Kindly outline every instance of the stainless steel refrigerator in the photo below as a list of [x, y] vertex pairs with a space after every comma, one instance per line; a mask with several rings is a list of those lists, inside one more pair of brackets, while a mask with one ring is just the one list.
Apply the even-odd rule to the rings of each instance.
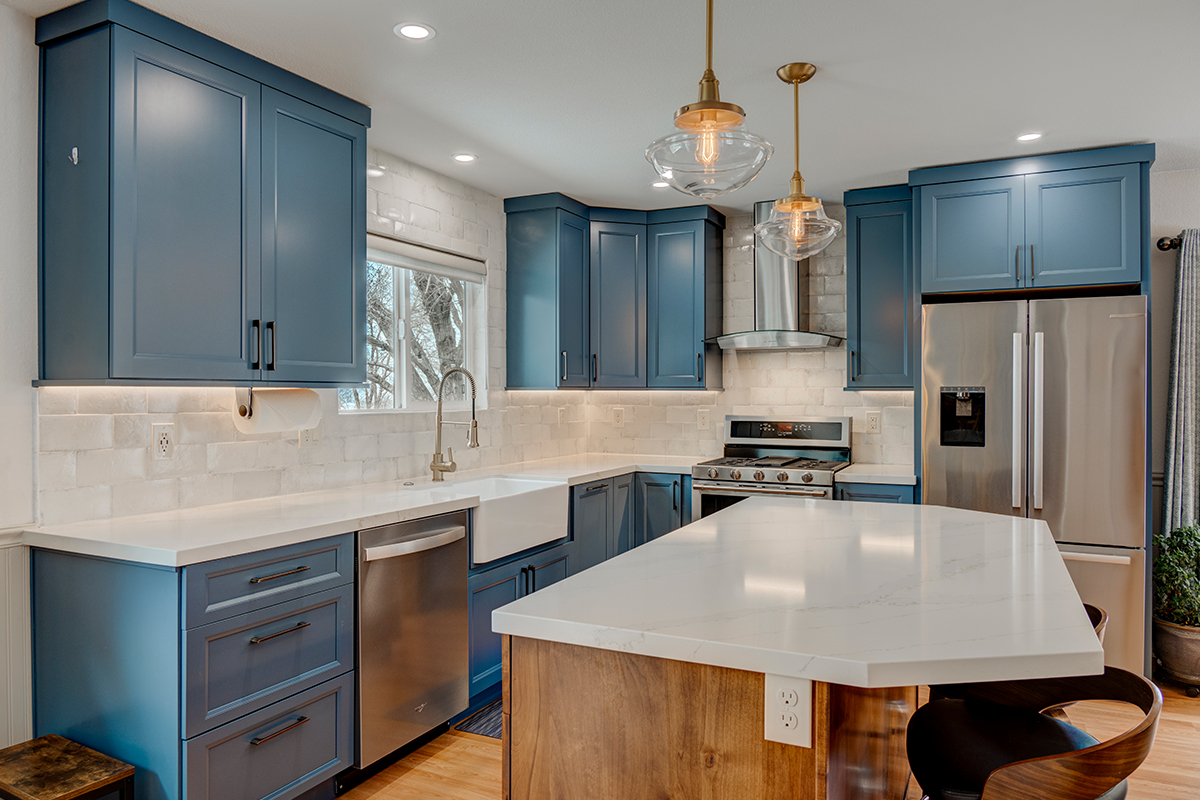
[[1110, 616], [1104, 644], [1108, 664], [1148, 674], [1147, 603], [1147, 298], [1129, 296], [924, 305], [923, 310], [922, 427], [923, 502], [1046, 520], [1083, 601], [1102, 607]]

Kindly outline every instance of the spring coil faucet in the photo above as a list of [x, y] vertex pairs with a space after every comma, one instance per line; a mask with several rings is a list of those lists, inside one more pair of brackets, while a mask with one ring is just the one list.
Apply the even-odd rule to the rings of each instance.
[[[454, 462], [452, 448], [446, 447], [447, 454], [444, 460], [442, 454], [442, 424], [468, 426], [467, 446], [471, 448], [479, 448], [475, 407], [476, 387], [473, 376], [467, 369], [460, 367], [452, 367], [445, 372], [438, 387], [435, 444], [435, 451], [430, 466], [433, 482], [444, 482], [443, 474], [455, 472], [458, 465]], [[463, 374], [471, 386], [471, 418], [470, 422], [444, 421], [442, 412], [444, 387], [448, 378], [455, 373]]]

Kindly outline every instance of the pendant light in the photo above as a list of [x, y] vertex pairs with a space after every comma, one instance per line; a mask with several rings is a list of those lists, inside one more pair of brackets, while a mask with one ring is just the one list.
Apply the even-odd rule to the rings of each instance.
[[809, 63], [792, 63], [779, 68], [777, 74], [781, 80], [792, 85], [794, 98], [794, 138], [795, 170], [791, 180], [790, 194], [785, 198], [776, 201], [769, 219], [755, 226], [756, 237], [768, 249], [788, 259], [801, 260], [821, 251], [831, 243], [842, 226], [839, 222], [826, 216], [821, 200], [804, 194], [804, 181], [799, 168], [799, 113], [798, 109], [799, 85], [809, 80], [817, 70]]
[[700, 82], [699, 100], [676, 111], [674, 125], [680, 130], [652, 142], [644, 154], [662, 180], [680, 192], [709, 200], [745, 186], [758, 174], [773, 152], [772, 146], [761, 137], [741, 129], [746, 114], [740, 106], [719, 101], [719, 82], [712, 71], [713, 0], [707, 0], [707, 67]]

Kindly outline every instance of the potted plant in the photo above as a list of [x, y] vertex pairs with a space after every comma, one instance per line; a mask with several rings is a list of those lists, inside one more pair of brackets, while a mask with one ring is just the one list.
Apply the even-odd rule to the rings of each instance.
[[1167, 535], [1155, 534], [1154, 541], [1157, 554], [1154, 566], [1154, 650], [1164, 670], [1172, 677], [1189, 685], [1188, 696], [1195, 697], [1200, 694], [1200, 527], [1192, 526], [1178, 529]]

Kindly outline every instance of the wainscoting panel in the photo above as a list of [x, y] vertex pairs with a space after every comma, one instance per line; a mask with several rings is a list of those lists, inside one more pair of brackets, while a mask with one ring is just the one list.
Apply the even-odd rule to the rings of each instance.
[[21, 544], [18, 536], [10, 532], [0, 531], [0, 748], [32, 738], [30, 625], [29, 602], [29, 549]]

